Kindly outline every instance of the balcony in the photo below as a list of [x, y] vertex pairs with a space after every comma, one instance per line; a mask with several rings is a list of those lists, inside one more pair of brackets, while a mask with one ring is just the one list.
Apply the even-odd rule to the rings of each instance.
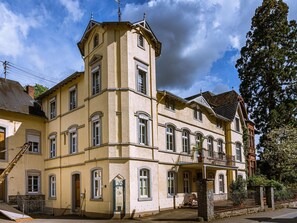
[[235, 167], [235, 156], [229, 155], [223, 154], [225, 153], [213, 152], [209, 153], [206, 149], [205, 151], [204, 149], [203, 154], [198, 154], [195, 152], [192, 156], [186, 155], [183, 153], [179, 154], [178, 164], [182, 165], [185, 164], [193, 164], [195, 163], [200, 164], [217, 165], [222, 166]]

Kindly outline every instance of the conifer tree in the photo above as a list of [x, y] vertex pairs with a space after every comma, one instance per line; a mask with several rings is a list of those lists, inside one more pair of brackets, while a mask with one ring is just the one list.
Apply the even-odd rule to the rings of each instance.
[[249, 111], [257, 129], [263, 134], [259, 142], [265, 140], [265, 135], [273, 129], [288, 124], [292, 124], [296, 126], [297, 112], [297, 32], [296, 21], [288, 21], [288, 6], [281, 0], [263, 0], [262, 6], [258, 7], [252, 20], [251, 30], [247, 34], [246, 44], [241, 50], [241, 56], [237, 61], [236, 67], [238, 70], [240, 80], [241, 78], [240, 92], [248, 106]]

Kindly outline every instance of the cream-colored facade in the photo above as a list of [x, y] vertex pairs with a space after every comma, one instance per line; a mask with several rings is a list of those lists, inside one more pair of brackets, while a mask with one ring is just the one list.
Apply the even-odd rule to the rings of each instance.
[[[26, 184], [19, 180], [22, 174], [17, 170], [27, 163], [25, 169], [38, 169], [41, 173], [39, 193], [45, 195], [45, 199], [50, 200], [56, 214], [68, 212], [107, 217], [122, 213], [127, 217], [153, 213], [185, 204], [189, 194], [197, 194], [197, 180], [204, 178], [213, 178], [215, 183], [214, 190], [216, 200], [227, 199], [228, 193], [228, 186], [239, 174], [245, 179], [245, 157], [243, 151], [243, 130], [246, 118], [239, 105], [235, 108], [233, 118], [227, 118], [219, 114], [202, 94], [189, 99], [183, 99], [165, 91], [156, 91], [156, 58], [161, 54], [161, 45], [145, 20], [132, 24], [128, 22], [116, 22], [98, 23], [91, 20], [78, 46], [83, 57], [85, 66], [85, 72], [76, 72], [40, 96], [43, 111], [47, 117], [47, 121], [31, 118], [27, 120], [14, 117], [10, 119], [8, 115], [5, 119], [23, 123], [15, 137], [23, 137], [25, 129], [34, 126], [41, 134], [41, 155], [25, 155], [8, 177], [21, 183], [16, 186], [8, 184], [7, 196], [26, 193]], [[8, 140], [9, 147], [19, 146], [17, 139], [12, 145]]]

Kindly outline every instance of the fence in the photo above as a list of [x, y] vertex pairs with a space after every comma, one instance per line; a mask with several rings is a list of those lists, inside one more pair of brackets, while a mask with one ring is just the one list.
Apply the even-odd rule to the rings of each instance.
[[20, 210], [24, 213], [29, 214], [42, 214], [53, 215], [53, 202], [50, 200], [28, 200], [20, 198], [18, 198], [17, 201], [18, 206]]

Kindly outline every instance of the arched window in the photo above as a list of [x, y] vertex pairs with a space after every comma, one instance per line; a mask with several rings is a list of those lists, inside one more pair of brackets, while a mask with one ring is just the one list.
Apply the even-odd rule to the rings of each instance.
[[91, 117], [91, 123], [92, 133], [91, 131], [92, 137], [92, 146], [99, 146], [101, 143], [101, 119], [100, 114], [96, 114]]
[[188, 153], [190, 153], [190, 140], [189, 135], [190, 137], [189, 131], [185, 130], [183, 130], [182, 135], [182, 146], [183, 152]]
[[93, 48], [94, 48], [99, 45], [99, 36], [97, 33], [94, 37], [93, 42]]
[[167, 150], [172, 151], [174, 152], [175, 150], [175, 130], [173, 126], [169, 125], [166, 128], [166, 138]]
[[242, 161], [242, 153], [241, 144], [240, 143], [236, 143], [236, 160], [238, 161]]
[[208, 148], [208, 156], [210, 157], [214, 157], [214, 153], [213, 142], [213, 138], [212, 137], [208, 137], [207, 142], [208, 146], [207, 144]]
[[148, 145], [149, 145], [149, 116], [145, 114], [140, 113], [139, 115], [138, 113], [138, 140], [139, 144]]

